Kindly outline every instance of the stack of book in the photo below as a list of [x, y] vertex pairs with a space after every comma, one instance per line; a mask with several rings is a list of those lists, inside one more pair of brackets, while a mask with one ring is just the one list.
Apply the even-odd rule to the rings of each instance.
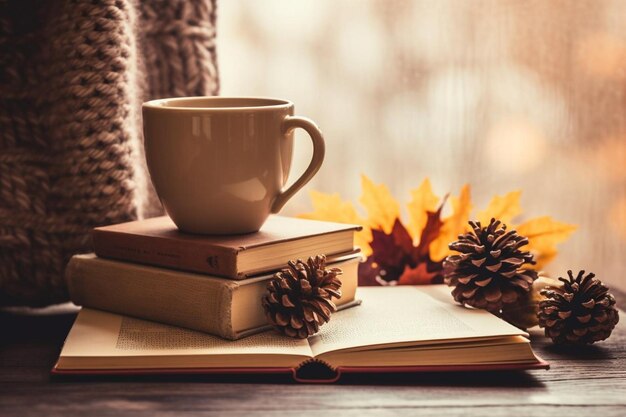
[[548, 364], [533, 354], [527, 334], [486, 311], [461, 307], [452, 302], [449, 288], [442, 286], [395, 286], [359, 288], [358, 293], [359, 307], [336, 312], [320, 332], [306, 339], [292, 339], [267, 328], [261, 298], [272, 273], [291, 259], [303, 258], [322, 253], [343, 270], [341, 306], [356, 305], [359, 254], [353, 249], [354, 226], [272, 216], [260, 232], [251, 235], [223, 237], [181, 235], [166, 217], [99, 228], [94, 233], [95, 254], [75, 256], [70, 262], [67, 274], [72, 301], [83, 306], [69, 334], [53, 372], [58, 375], [201, 373], [206, 374], [234, 374], [267, 373], [289, 375], [297, 380], [333, 381], [348, 373], [503, 370], [547, 368]]
[[70, 260], [66, 274], [71, 300], [81, 306], [187, 328], [234, 340], [262, 331], [268, 327], [261, 303], [267, 281], [290, 260], [325, 254], [329, 264], [342, 269], [342, 296], [336, 303], [340, 308], [354, 304], [358, 278], [359, 251], [354, 248], [354, 234], [358, 226], [277, 216], [268, 219], [261, 231], [252, 234], [233, 236], [207, 236], [182, 234], [167, 216], [97, 228], [92, 232], [95, 254], [77, 255]]

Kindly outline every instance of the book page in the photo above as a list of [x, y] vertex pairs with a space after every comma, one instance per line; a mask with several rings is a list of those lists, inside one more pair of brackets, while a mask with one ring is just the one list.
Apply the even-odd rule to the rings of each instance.
[[[485, 311], [466, 308], [455, 304], [449, 293], [450, 288], [442, 286], [410, 286], [370, 287], [358, 288], [357, 297], [362, 299], [362, 306], [335, 313], [329, 322], [322, 327], [320, 333], [308, 339], [315, 356], [326, 352], [344, 349], [362, 348], [367, 346], [413, 344], [434, 341], [457, 341], [465, 339], [522, 335], [524, 332]], [[442, 301], [449, 298], [449, 302]]]
[[206, 356], [236, 356], [287, 355], [311, 357], [312, 353], [307, 341], [283, 337], [272, 331], [265, 332], [235, 341], [227, 340], [203, 333], [90, 309], [83, 308], [79, 314], [62, 350], [61, 357], [90, 357], [94, 358], [113, 357], [120, 358], [125, 357]]

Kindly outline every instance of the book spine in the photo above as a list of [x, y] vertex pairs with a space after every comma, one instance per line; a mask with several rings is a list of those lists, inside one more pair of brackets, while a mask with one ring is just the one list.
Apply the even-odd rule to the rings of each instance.
[[99, 257], [108, 258], [176, 269], [184, 271], [196, 272], [234, 279], [244, 279], [243, 275], [238, 273], [237, 260], [238, 251], [204, 244], [200, 242], [183, 244], [175, 239], [134, 235], [95, 229], [92, 234], [94, 250]]
[[233, 281], [207, 279], [199, 275], [126, 264], [119, 262], [76, 256], [71, 259], [66, 270], [66, 277], [71, 301], [78, 305], [205, 332], [231, 340], [236, 338], [232, 323], [232, 294], [238, 285]]

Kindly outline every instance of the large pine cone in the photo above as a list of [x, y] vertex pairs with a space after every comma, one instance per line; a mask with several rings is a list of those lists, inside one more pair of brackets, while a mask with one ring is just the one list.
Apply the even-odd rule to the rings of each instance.
[[276, 273], [273, 279], [267, 285], [267, 292], [261, 300], [268, 320], [276, 330], [288, 336], [296, 338], [305, 338], [318, 332], [321, 325], [329, 321], [331, 314], [337, 309], [331, 298], [341, 298], [341, 281], [338, 277], [343, 273], [340, 268], [326, 268], [326, 258], [323, 254], [309, 259], [306, 263], [300, 260], [288, 262], [288, 267]]
[[559, 278], [563, 283], [563, 287], [550, 287], [541, 291], [546, 298], [539, 303], [539, 310], [538, 317], [540, 327], [545, 328], [545, 335], [553, 340], [557, 344], [590, 344], [608, 338], [619, 320], [618, 311], [615, 306], [615, 298], [608, 292], [608, 288], [591, 273], [584, 276], [585, 271], [580, 271], [575, 278], [571, 270], [567, 272], [570, 279]]
[[498, 220], [492, 219], [487, 227], [482, 228], [480, 222], [469, 221], [472, 231], [459, 236], [459, 240], [449, 244], [449, 248], [461, 254], [448, 256], [444, 261], [444, 280], [447, 285], [455, 287], [452, 292], [454, 299], [459, 303], [495, 312], [499, 312], [504, 305], [516, 303], [520, 298], [530, 291], [533, 283], [537, 278], [537, 272], [531, 269], [527, 269], [526, 264], [535, 264], [532, 253], [518, 249], [528, 243], [528, 239], [518, 235], [515, 230], [506, 231], [506, 226]]

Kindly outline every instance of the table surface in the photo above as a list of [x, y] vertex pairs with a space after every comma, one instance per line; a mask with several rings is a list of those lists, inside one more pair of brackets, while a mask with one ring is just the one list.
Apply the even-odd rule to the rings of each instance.
[[[279, 378], [256, 377], [250, 378], [193, 376], [179, 377], [108, 377], [72, 379], [51, 377], [49, 372], [58, 356], [62, 343], [76, 316], [75, 310], [68, 307], [45, 313], [0, 312], [0, 416], [68, 416], [76, 413], [90, 416], [129, 415], [173, 416], [185, 411], [185, 415], [254, 416], [292, 415], [319, 416], [321, 412], [336, 412], [343, 416], [428, 415], [447, 416], [451, 415], [528, 416], [567, 415], [626, 416], [626, 319], [624, 315], [610, 339], [590, 347], [582, 348], [556, 349], [538, 332], [531, 332], [533, 347], [538, 354], [551, 363], [550, 371], [459, 373], [406, 375], [348, 376], [339, 383], [328, 385], [295, 384]], [[618, 304], [623, 306], [624, 296], [618, 293]]]

